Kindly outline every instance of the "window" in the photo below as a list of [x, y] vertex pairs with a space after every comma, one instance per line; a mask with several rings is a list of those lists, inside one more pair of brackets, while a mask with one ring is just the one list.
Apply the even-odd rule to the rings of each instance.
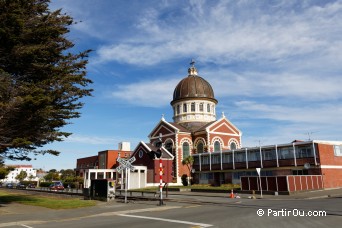
[[245, 157], [246, 159], [245, 152], [237, 152], [234, 154], [234, 158], [235, 162], [245, 162]]
[[207, 104], [207, 112], [210, 112], [210, 104]]
[[202, 142], [199, 142], [197, 145], [197, 153], [203, 153], [204, 151], [204, 147]]
[[275, 160], [276, 158], [276, 153], [274, 149], [263, 149], [262, 152], [263, 160]]
[[223, 154], [223, 163], [232, 163], [232, 154]]
[[142, 158], [144, 154], [143, 150], [139, 150], [139, 158]]
[[248, 151], [248, 161], [259, 161], [260, 159], [260, 152], [258, 151]]
[[221, 160], [219, 155], [212, 155], [211, 160], [212, 158], [212, 164], [220, 164], [220, 162]]
[[334, 145], [334, 152], [335, 156], [342, 156], [342, 145]]
[[292, 147], [288, 148], [290, 147], [286, 147], [284, 148], [280, 148], [278, 151], [279, 155], [279, 159], [292, 159], [293, 157], [293, 149]]
[[177, 105], [177, 114], [180, 114], [180, 105]]
[[183, 104], [183, 112], [187, 112], [187, 104]]
[[237, 148], [237, 147], [235, 142], [231, 142], [230, 145], [230, 150], [236, 150]]
[[199, 111], [202, 112], [203, 112], [203, 103], [200, 103], [199, 106]]
[[183, 151], [183, 159], [184, 159], [190, 155], [190, 147], [188, 142], [184, 142], [182, 147]]
[[169, 151], [171, 153], [173, 153], [172, 149], [173, 145], [172, 141], [167, 141], [165, 144], [165, 149]]
[[209, 164], [209, 156], [202, 156], [201, 159], [201, 163], [202, 165], [206, 165]]
[[296, 158], [300, 158], [313, 157], [313, 153], [312, 152], [311, 147], [297, 147], [295, 148], [296, 154]]
[[191, 112], [195, 112], [195, 103], [193, 101], [191, 104]]
[[214, 152], [220, 152], [221, 151], [221, 147], [219, 146], [221, 146], [219, 141], [215, 141], [214, 146]]

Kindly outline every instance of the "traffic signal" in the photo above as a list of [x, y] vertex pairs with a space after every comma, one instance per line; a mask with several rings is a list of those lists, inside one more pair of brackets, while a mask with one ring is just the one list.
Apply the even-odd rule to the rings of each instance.
[[152, 151], [148, 153], [149, 158], [151, 159], [160, 158], [162, 156], [162, 152], [161, 149], [157, 149], [156, 151]]
[[161, 149], [156, 149], [158, 150], [154, 152], [156, 157], [159, 158], [161, 157], [162, 153]]

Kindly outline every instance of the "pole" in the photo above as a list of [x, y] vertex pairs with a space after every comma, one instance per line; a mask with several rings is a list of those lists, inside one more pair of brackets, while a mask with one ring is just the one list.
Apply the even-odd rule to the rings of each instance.
[[263, 198], [262, 191], [261, 177], [259, 173], [259, 175], [260, 189], [261, 194], [261, 198]]
[[128, 169], [126, 166], [125, 171], [125, 203], [127, 203], [127, 186], [128, 188], [127, 183], [128, 179], [127, 176], [128, 178], [127, 172], [128, 174]]
[[163, 205], [162, 190], [162, 186], [163, 188], [162, 183], [162, 179], [163, 171], [162, 164], [162, 160], [163, 159], [159, 158], [159, 162], [160, 174], [159, 172], [160, 176], [160, 187], [159, 185], [160, 191], [160, 201], [159, 206]]

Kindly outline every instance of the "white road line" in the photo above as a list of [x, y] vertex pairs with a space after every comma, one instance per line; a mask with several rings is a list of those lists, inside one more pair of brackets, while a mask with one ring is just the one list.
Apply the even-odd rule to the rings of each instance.
[[126, 214], [115, 214], [118, 216], [131, 217], [144, 219], [155, 220], [168, 222], [175, 223], [179, 223], [192, 225], [202, 227], [209, 227], [213, 226], [213, 225], [201, 223], [197, 223], [185, 221], [177, 220], [168, 219], [152, 217], [141, 216]]
[[20, 225], [27, 228], [33, 228], [33, 227], [22, 224]]

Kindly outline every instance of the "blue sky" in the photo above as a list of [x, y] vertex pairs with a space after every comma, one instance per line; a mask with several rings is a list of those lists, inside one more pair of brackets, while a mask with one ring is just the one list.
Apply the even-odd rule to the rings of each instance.
[[[148, 0], [141, 1], [125, 0], [55, 0], [51, 5], [52, 9], [62, 8], [64, 12], [81, 22], [71, 27], [71, 32], [68, 36], [75, 44], [75, 50], [92, 49], [88, 67], [88, 77], [95, 82], [91, 86], [95, 90], [92, 97], [86, 98], [81, 118], [75, 119], [64, 130], [74, 133], [63, 142], [50, 144], [45, 147], [62, 151], [58, 157], [46, 155], [26, 163], [45, 170], [75, 168], [77, 158], [96, 155], [98, 151], [117, 148], [120, 141], [130, 141], [132, 151], [139, 141], [148, 141], [147, 136], [164, 113], [166, 121], [172, 121], [172, 109], [170, 105], [174, 89], [178, 82], [187, 75], [190, 60], [194, 57], [199, 75], [206, 79], [213, 87], [218, 104], [216, 108], [217, 118], [222, 113], [243, 132], [242, 139], [243, 146], [252, 146], [291, 142], [295, 139], [341, 140], [342, 122], [342, 76], [342, 1], [274, 0], [267, 1], [231, 0], [222, 1]], [[8, 161], [8, 165], [19, 162]]]

